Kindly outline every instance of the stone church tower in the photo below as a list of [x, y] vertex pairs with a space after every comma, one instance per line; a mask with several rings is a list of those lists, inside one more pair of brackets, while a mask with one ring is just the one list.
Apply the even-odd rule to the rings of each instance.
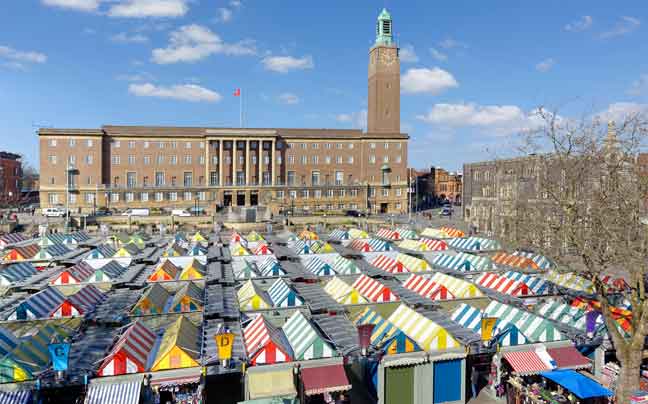
[[393, 39], [393, 27], [391, 17], [387, 10], [383, 9], [377, 20], [376, 35], [376, 41], [369, 53], [370, 57], [368, 79], [368, 114], [367, 133], [400, 133], [400, 70], [399, 51]]

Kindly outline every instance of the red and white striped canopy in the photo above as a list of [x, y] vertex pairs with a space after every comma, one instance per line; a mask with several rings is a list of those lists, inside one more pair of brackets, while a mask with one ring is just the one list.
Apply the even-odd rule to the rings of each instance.
[[355, 280], [352, 286], [362, 295], [373, 302], [384, 302], [399, 301], [399, 298], [387, 287], [378, 281], [363, 274]]

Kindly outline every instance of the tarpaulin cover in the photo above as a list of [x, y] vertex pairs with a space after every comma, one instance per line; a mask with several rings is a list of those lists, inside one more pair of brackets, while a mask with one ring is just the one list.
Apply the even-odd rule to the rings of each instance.
[[598, 397], [608, 397], [613, 396], [613, 393], [609, 390], [603, 387], [595, 381], [573, 370], [558, 370], [556, 371], [539, 373], [544, 377], [555, 382], [582, 399]]
[[0, 404], [24, 404], [28, 403], [31, 397], [31, 391], [27, 390], [21, 391], [0, 391]]
[[350, 390], [351, 386], [344, 369], [343, 365], [340, 364], [334, 365], [302, 369], [301, 374], [303, 384], [306, 395], [310, 395], [321, 394], [329, 392], [346, 391]]
[[139, 403], [140, 393], [143, 375], [120, 379], [114, 383], [94, 383], [89, 386], [84, 404], [135, 404]]
[[504, 353], [504, 358], [506, 359], [513, 369], [513, 374], [518, 374], [523, 376], [537, 374], [544, 371], [551, 370], [550, 366], [534, 351], [522, 351], [518, 352], [510, 352]]
[[292, 367], [288, 369], [265, 372], [248, 372], [248, 391], [251, 399], [282, 396], [296, 396], [297, 394], [294, 383]]
[[590, 361], [578, 351], [575, 347], [567, 346], [568, 347], [548, 348], [547, 350], [549, 354], [556, 362], [558, 368], [567, 369], [569, 368], [574, 369], [579, 369], [591, 367]]

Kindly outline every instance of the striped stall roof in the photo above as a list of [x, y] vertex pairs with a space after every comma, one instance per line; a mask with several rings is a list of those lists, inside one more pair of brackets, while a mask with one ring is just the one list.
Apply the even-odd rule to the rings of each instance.
[[291, 361], [293, 356], [290, 348], [285, 342], [281, 335], [282, 331], [276, 328], [267, 320], [263, 314], [259, 314], [243, 329], [243, 337], [246, 351], [249, 359], [252, 365], [269, 364]]
[[512, 255], [518, 256], [522, 256], [531, 259], [535, 263], [536, 263], [541, 270], [546, 270], [551, 269], [552, 265], [551, 261], [546, 257], [542, 255], [533, 253], [534, 252], [515, 251]]
[[[586, 314], [585, 310], [573, 307], [560, 299], [552, 299], [545, 302], [535, 308], [535, 312], [539, 315], [546, 318], [572, 327], [584, 331], [586, 330]], [[600, 317], [596, 323], [603, 324], [603, 319]]]
[[361, 272], [357, 265], [351, 260], [338, 255], [333, 261], [333, 269], [339, 274], [347, 275], [356, 274]]
[[[614, 306], [610, 307], [612, 315], [618, 325], [618, 329], [623, 333], [621, 334], [629, 335], [632, 330], [632, 318], [633, 314], [631, 310], [630, 302], [626, 300], [619, 304], [623, 306], [618, 307]], [[594, 311], [601, 311], [601, 306], [598, 301], [577, 297], [572, 300], [571, 305], [573, 307], [578, 308], [587, 312]]]
[[295, 359], [298, 360], [305, 360], [332, 357], [335, 355], [333, 347], [321, 337], [301, 311], [295, 311], [287, 321], [282, 328], [293, 350]]
[[13, 334], [10, 330], [0, 326], [0, 357], [4, 356], [18, 346], [19, 342], [18, 338]]
[[146, 370], [148, 359], [154, 347], [156, 339], [156, 334], [140, 321], [135, 321], [123, 332], [111, 350], [103, 361], [98, 371], [99, 376], [108, 376], [132, 373], [142, 372]]
[[441, 284], [419, 275], [411, 274], [409, 278], [403, 283], [404, 287], [424, 297], [434, 300], [441, 300], [454, 299], [455, 297], [445, 286]]
[[510, 254], [504, 252], [500, 252], [493, 255], [492, 259], [494, 263], [501, 266], [514, 268], [526, 270], [538, 270], [539, 266], [532, 259], [523, 256]]
[[461, 345], [448, 331], [431, 320], [410, 308], [406, 304], [402, 304], [389, 316], [388, 321], [393, 324], [415, 341], [426, 351], [439, 350], [443, 350], [462, 347]]
[[75, 293], [67, 297], [65, 301], [58, 307], [55, 310], [52, 314], [52, 317], [68, 317], [72, 316], [83, 315], [94, 308], [95, 306], [104, 301], [107, 297], [105, 294], [93, 285], [85, 286]]
[[307, 259], [304, 265], [308, 271], [318, 276], [326, 276], [335, 275], [335, 272], [333, 268], [330, 264], [318, 257], [313, 257], [308, 259]]
[[387, 287], [378, 281], [363, 274], [355, 280], [352, 286], [355, 289], [364, 297], [373, 302], [390, 302], [399, 301], [399, 298]]
[[444, 251], [448, 250], [448, 245], [445, 241], [427, 238], [422, 238], [418, 241], [425, 245], [427, 249], [426, 251]]
[[409, 272], [407, 268], [402, 263], [397, 261], [397, 260], [386, 255], [380, 254], [373, 258], [370, 263], [373, 266], [387, 272], [392, 273], [398, 273]]
[[335, 250], [329, 243], [318, 240], [312, 243], [311, 246], [313, 253], [318, 254], [326, 254], [335, 253]]
[[532, 294], [528, 285], [523, 282], [494, 273], [490, 272], [485, 272], [478, 277], [475, 281], [480, 286], [505, 294], [513, 296], [527, 296]]
[[17, 390], [15, 391], [0, 391], [0, 404], [27, 404], [31, 402], [32, 393], [31, 390]]
[[479, 252], [484, 251], [491, 251], [503, 249], [502, 248], [501, 244], [495, 240], [478, 237], [468, 237], [464, 238], [454, 238], [448, 241], [448, 245], [452, 248], [461, 251]]
[[22, 233], [8, 233], [1, 236], [0, 237], [0, 246], [5, 246], [22, 242], [28, 240], [29, 238]]
[[335, 240], [339, 241], [344, 240], [349, 240], [351, 237], [349, 233], [349, 231], [342, 229], [337, 229], [332, 231], [329, 235], [329, 239], [331, 240]]
[[472, 254], [462, 252], [455, 255], [452, 255], [443, 253], [435, 256], [432, 261], [432, 265], [440, 268], [454, 270], [463, 272], [474, 271], [484, 271], [493, 269], [492, 261], [487, 256], [479, 256]]
[[398, 241], [402, 239], [399, 233], [395, 230], [394, 230], [387, 228], [380, 228], [376, 233], [376, 237], [383, 239], [394, 241]]
[[251, 231], [247, 234], [246, 239], [249, 241], [253, 242], [257, 241], [261, 241], [265, 240], [263, 236], [256, 231]]
[[204, 289], [194, 282], [190, 281], [184, 283], [182, 287], [174, 294], [169, 307], [168, 312], [186, 312], [202, 310], [204, 305]]
[[169, 260], [165, 259], [153, 272], [148, 278], [149, 283], [150, 282], [175, 280], [181, 271], [181, 268], [178, 267]]
[[532, 275], [511, 271], [502, 274], [502, 276], [522, 282], [526, 284], [529, 288], [532, 293], [537, 295], [541, 295], [549, 293], [549, 286], [543, 278]]
[[180, 315], [176, 321], [166, 329], [161, 339], [159, 347], [155, 359], [151, 368], [152, 371], [199, 366], [200, 354], [201, 349], [200, 344], [200, 336], [199, 327], [194, 324], [185, 315]]
[[434, 228], [425, 228], [421, 233], [422, 238], [423, 237], [428, 237], [432, 238], [439, 239], [451, 238], [451, 236], [443, 230]]
[[36, 244], [30, 244], [24, 246], [14, 247], [13, 250], [15, 250], [18, 255], [25, 259], [29, 259], [33, 258], [36, 254], [38, 254], [40, 250], [40, 246]]
[[[485, 314], [482, 310], [467, 304], [463, 303], [455, 309], [450, 318], [463, 327], [471, 330], [481, 335], [481, 321]], [[516, 326], [499, 319], [493, 328], [492, 334], [493, 338], [498, 338], [500, 346], [511, 346], [530, 343], [526, 336], [519, 332]]]
[[451, 294], [458, 298], [462, 298], [481, 297], [485, 295], [472, 283], [465, 280], [437, 272], [432, 275], [429, 279], [446, 287]]
[[547, 320], [541, 317], [523, 310], [493, 300], [485, 309], [485, 314], [490, 317], [496, 317], [506, 323], [514, 324], [527, 338], [534, 342], [547, 342], [563, 340], [565, 338], [558, 329], [551, 323]]
[[383, 252], [392, 251], [393, 249], [391, 243], [388, 242], [383, 240], [373, 238], [368, 240], [368, 243], [371, 249], [371, 251], [379, 252]]
[[418, 239], [418, 236], [414, 230], [404, 227], [400, 227], [394, 230], [399, 234], [401, 240], [414, 239]]
[[446, 234], [451, 238], [457, 238], [464, 237], [465, 233], [462, 231], [458, 229], [451, 227], [447, 226], [444, 226], [439, 229]]
[[253, 254], [256, 255], [268, 255], [272, 254], [272, 252], [268, 246], [268, 245], [264, 243], [260, 243], [255, 249], [254, 247]]
[[408, 255], [407, 254], [399, 253], [396, 257], [396, 261], [401, 263], [405, 269], [406, 269], [410, 272], [427, 272], [432, 270], [430, 264], [425, 260]]
[[38, 272], [34, 266], [30, 263], [26, 262], [21, 262], [13, 264], [3, 267], [0, 271], [0, 284], [11, 284], [25, 280], [32, 276], [37, 274]]
[[145, 290], [139, 300], [133, 307], [131, 311], [135, 315], [158, 314], [164, 313], [167, 303], [171, 296], [169, 291], [158, 283], [154, 283]]
[[186, 252], [187, 257], [188, 256], [202, 256], [207, 255], [207, 249], [202, 246], [198, 244], [193, 245], [189, 247], [189, 248]]
[[592, 282], [574, 273], [563, 273], [556, 271], [551, 270], [546, 273], [544, 277], [546, 280], [564, 288], [586, 293], [593, 293], [594, 290]]
[[337, 277], [333, 277], [324, 287], [324, 291], [340, 304], [352, 304], [367, 303], [366, 298], [360, 294], [360, 292], [356, 289]]
[[299, 232], [298, 238], [302, 240], [317, 240], [319, 239], [318, 235], [314, 232], [309, 230], [303, 230], [300, 234]]
[[271, 276], [279, 276], [287, 274], [282, 268], [278, 260], [273, 256], [267, 256], [259, 265], [257, 262], [257, 267], [261, 275], [266, 277]]
[[240, 310], [254, 310], [271, 308], [273, 306], [265, 299], [265, 293], [259, 288], [256, 285], [252, 280], [247, 280], [237, 292]]
[[230, 245], [229, 248], [231, 256], [244, 256], [251, 255], [251, 253], [240, 243], [235, 243], [237, 244]]
[[256, 278], [259, 276], [256, 271], [252, 265], [252, 263], [245, 259], [235, 260], [232, 263], [232, 268], [236, 279], [245, 279]]
[[59, 257], [70, 253], [71, 251], [69, 248], [64, 245], [60, 244], [54, 244], [56, 245], [52, 245], [45, 248], [48, 254], [49, 254], [53, 257]]
[[297, 294], [287, 283], [285, 280], [280, 278], [275, 281], [267, 291], [267, 292], [275, 307], [290, 307], [299, 306], [304, 304], [303, 300]]
[[65, 301], [65, 296], [57, 289], [52, 287], [48, 287], [30, 296], [19, 304], [9, 317], [8, 320], [20, 320], [33, 319], [48, 318], [54, 311], [58, 307]]
[[95, 272], [94, 268], [82, 261], [67, 269], [70, 275], [81, 282], [84, 282], [94, 274]]
[[380, 346], [385, 341], [399, 331], [396, 326], [386, 320], [370, 307], [366, 307], [358, 316], [356, 321], [356, 325], [373, 324], [375, 325], [370, 340], [371, 344], [375, 346]]
[[397, 244], [399, 248], [414, 251], [420, 252], [423, 251], [428, 251], [428, 248], [426, 244], [419, 240], [410, 239], [406, 239]]
[[311, 254], [313, 253], [310, 240], [296, 240], [294, 241], [289, 243], [288, 245], [292, 251], [299, 255], [306, 254]]
[[362, 252], [370, 252], [374, 251], [371, 246], [366, 239], [355, 239], [350, 243], [349, 247], [354, 250]]

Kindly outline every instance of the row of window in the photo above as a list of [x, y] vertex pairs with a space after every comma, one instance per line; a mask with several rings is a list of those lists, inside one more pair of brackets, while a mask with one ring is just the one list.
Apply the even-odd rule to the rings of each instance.
[[[314, 155], [310, 157], [310, 165], [318, 165], [320, 162], [320, 156]], [[289, 165], [294, 165], [296, 160], [294, 155], [288, 155], [287, 160]], [[308, 156], [301, 156], [299, 161], [303, 165], [309, 164]], [[333, 160], [331, 156], [325, 156], [323, 160], [323, 164], [331, 164]], [[343, 164], [344, 160], [342, 156], [335, 156], [335, 164]], [[369, 164], [376, 164], [376, 155], [369, 155]], [[346, 160], [346, 164], [354, 164], [354, 156], [348, 156]], [[395, 157], [395, 163], [401, 163], [403, 158], [399, 155]], [[389, 156], [383, 156], [383, 163], [389, 163]]]
[[[288, 195], [289, 199], [307, 199], [311, 197], [317, 199], [324, 197], [329, 198], [346, 197], [347, 195], [347, 191], [343, 189], [337, 190], [331, 189], [323, 190], [317, 189], [313, 190], [303, 189], [301, 190], [292, 190], [288, 191]], [[390, 190], [387, 188], [381, 188], [381, 197], [390, 197]], [[283, 190], [279, 190], [275, 192], [276, 199], [282, 199], [286, 196]], [[358, 189], [351, 189], [348, 193], [349, 197], [357, 197], [359, 192]], [[376, 197], [376, 188], [369, 188], [369, 197]], [[398, 197], [402, 196], [402, 189], [398, 188], [394, 190], [395, 192], [395, 196]]]
[[[110, 193], [109, 198], [110, 202], [115, 203], [119, 202], [121, 197], [126, 202], [142, 201], [141, 202], [155, 201], [158, 202], [166, 201], [176, 201], [180, 200], [189, 201], [197, 200], [202, 201], [207, 201], [207, 193], [204, 191], [194, 193], [187, 191], [182, 193], [174, 192], [141, 192], [137, 193], [133, 192], [127, 192], [123, 194], [117, 193]], [[50, 205], [55, 205], [63, 202], [65, 196], [55, 193], [48, 194], [48, 201]], [[93, 204], [95, 201], [95, 193], [83, 193], [83, 201], [88, 204]], [[76, 194], [69, 194], [69, 203], [73, 205], [79, 201]]]
[[[157, 165], [164, 165], [168, 157], [168, 164], [174, 165], [178, 165], [178, 156], [174, 155], [166, 156], [162, 155], [158, 155], [155, 160]], [[112, 165], [121, 165], [121, 156], [117, 155], [112, 155]], [[133, 155], [128, 155], [127, 159], [129, 165], [133, 165], [136, 164], [137, 156]], [[193, 161], [193, 157], [190, 155], [185, 155], [183, 160], [185, 165], [190, 165]], [[146, 155], [142, 157], [144, 165], [150, 165], [152, 160], [151, 155]], [[232, 156], [224, 156], [224, 164], [232, 164]], [[205, 164], [205, 156], [201, 155], [197, 159], [198, 164], [203, 165]], [[256, 155], [251, 155], [251, 164], [256, 165], [259, 161]], [[268, 165], [270, 164], [270, 156], [263, 156], [263, 164]], [[217, 165], [219, 161], [218, 156], [212, 156], [211, 160], [213, 165]], [[241, 155], [239, 158], [239, 165], [245, 165], [245, 157]], [[276, 160], [278, 164], [282, 164], [282, 157], [278, 155]], [[49, 156], [54, 158], [54, 164], [56, 164], [56, 156]]]
[[[164, 149], [168, 144], [170, 148], [174, 149], [178, 147], [178, 141], [172, 141], [168, 142], [161, 141], [153, 142], [146, 140], [142, 142], [143, 148], [147, 149], [151, 147], [152, 143], [156, 143], [159, 149]], [[200, 149], [204, 149], [205, 145], [204, 142], [180, 142], [184, 144], [184, 149], [192, 149], [192, 144], [196, 143]], [[137, 140], [128, 140], [127, 143], [127, 147], [131, 149], [136, 148], [137, 144]], [[112, 140], [111, 144], [113, 148], [121, 148], [121, 140]]]
[[[77, 162], [77, 156], [73, 155], [69, 155], [67, 161], [69, 166], [73, 167], [76, 166]], [[94, 156], [92, 155], [87, 155], [83, 158], [83, 162], [87, 165], [92, 165], [94, 161]], [[56, 165], [58, 162], [58, 156], [56, 155], [48, 155], [48, 162], [52, 165]]]
[[[328, 149], [333, 149], [333, 143], [324, 143], [321, 148]], [[320, 149], [320, 144], [318, 143], [310, 143], [312, 149]], [[301, 149], [307, 149], [309, 143], [300, 143], [299, 145]], [[390, 142], [385, 142], [382, 147], [386, 150], [390, 148]], [[336, 143], [335, 146], [336, 149], [343, 149], [343, 143]], [[355, 146], [354, 143], [347, 143], [347, 149], [354, 149]], [[396, 149], [402, 149], [402, 143], [395, 143], [394, 145]], [[376, 149], [377, 146], [376, 143], [370, 143], [370, 149]], [[288, 143], [288, 148], [293, 149], [296, 147], [294, 143]]]
[[[94, 139], [88, 139], [78, 142], [81, 144], [85, 144], [86, 147], [93, 147], [94, 143]], [[76, 147], [77, 143], [77, 139], [69, 139], [68, 142], [68, 146], [71, 148]], [[58, 139], [49, 139], [49, 146], [52, 147], [57, 147], [58, 143]]]

